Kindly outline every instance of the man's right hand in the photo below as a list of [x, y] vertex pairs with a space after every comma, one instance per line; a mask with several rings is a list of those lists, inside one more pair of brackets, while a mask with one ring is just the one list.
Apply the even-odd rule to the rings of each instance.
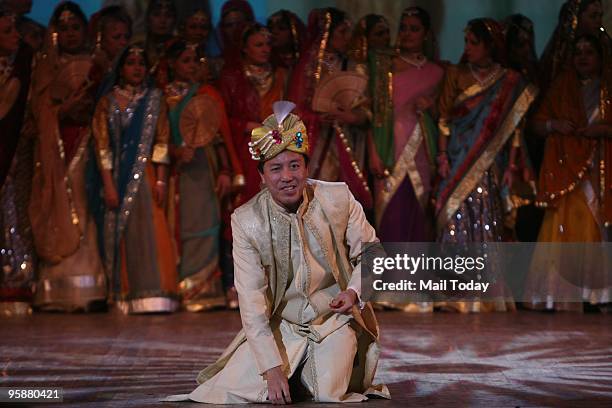
[[268, 389], [268, 400], [275, 404], [283, 405], [292, 403], [289, 390], [288, 380], [281, 368], [281, 365], [267, 370], [264, 374], [264, 379], [266, 380]]

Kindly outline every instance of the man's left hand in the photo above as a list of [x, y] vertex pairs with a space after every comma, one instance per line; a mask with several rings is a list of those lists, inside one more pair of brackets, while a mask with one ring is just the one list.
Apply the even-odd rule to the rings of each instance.
[[349, 313], [351, 310], [353, 305], [355, 305], [357, 301], [357, 294], [353, 289], [349, 289], [340, 293], [331, 301], [329, 305], [332, 311], [336, 313], [345, 314]]

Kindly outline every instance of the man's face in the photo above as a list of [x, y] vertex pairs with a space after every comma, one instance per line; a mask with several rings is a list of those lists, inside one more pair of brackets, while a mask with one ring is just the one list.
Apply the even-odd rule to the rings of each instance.
[[302, 196], [308, 174], [308, 169], [303, 155], [301, 154], [286, 150], [275, 157], [265, 162], [263, 168], [262, 180], [269, 190], [275, 202], [292, 212], [297, 210], [302, 200]]

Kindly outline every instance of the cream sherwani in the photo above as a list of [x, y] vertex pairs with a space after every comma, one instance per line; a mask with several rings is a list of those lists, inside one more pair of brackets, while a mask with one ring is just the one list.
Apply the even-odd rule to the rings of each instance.
[[290, 213], [273, 201], [266, 189], [232, 214], [232, 226], [234, 246], [235, 283], [239, 296], [243, 329], [217, 362], [201, 372], [198, 378], [200, 386], [190, 394], [170, 398], [174, 400], [187, 399], [201, 402], [221, 404], [267, 402], [267, 385], [262, 373], [273, 367], [281, 366], [289, 378], [299, 375], [299, 380], [317, 402], [358, 402], [367, 399], [366, 394], [389, 398], [385, 385], [372, 386], [379, 351], [377, 323], [369, 304], [361, 311], [354, 306], [352, 315], [341, 315], [330, 311], [329, 302], [348, 286], [359, 292], [361, 284], [360, 259], [363, 248], [375, 248], [378, 241], [360, 206], [344, 183], [328, 183], [308, 179], [303, 202], [296, 213]]

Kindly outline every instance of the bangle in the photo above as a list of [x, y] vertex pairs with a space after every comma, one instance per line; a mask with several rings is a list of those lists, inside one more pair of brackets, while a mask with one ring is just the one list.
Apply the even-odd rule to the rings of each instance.
[[161, 180], [157, 180], [156, 183], [156, 185], [166, 186], [167, 183], [166, 182]]
[[442, 155], [446, 155], [447, 153], [447, 151], [445, 150], [439, 150], [437, 154], [438, 156]]

